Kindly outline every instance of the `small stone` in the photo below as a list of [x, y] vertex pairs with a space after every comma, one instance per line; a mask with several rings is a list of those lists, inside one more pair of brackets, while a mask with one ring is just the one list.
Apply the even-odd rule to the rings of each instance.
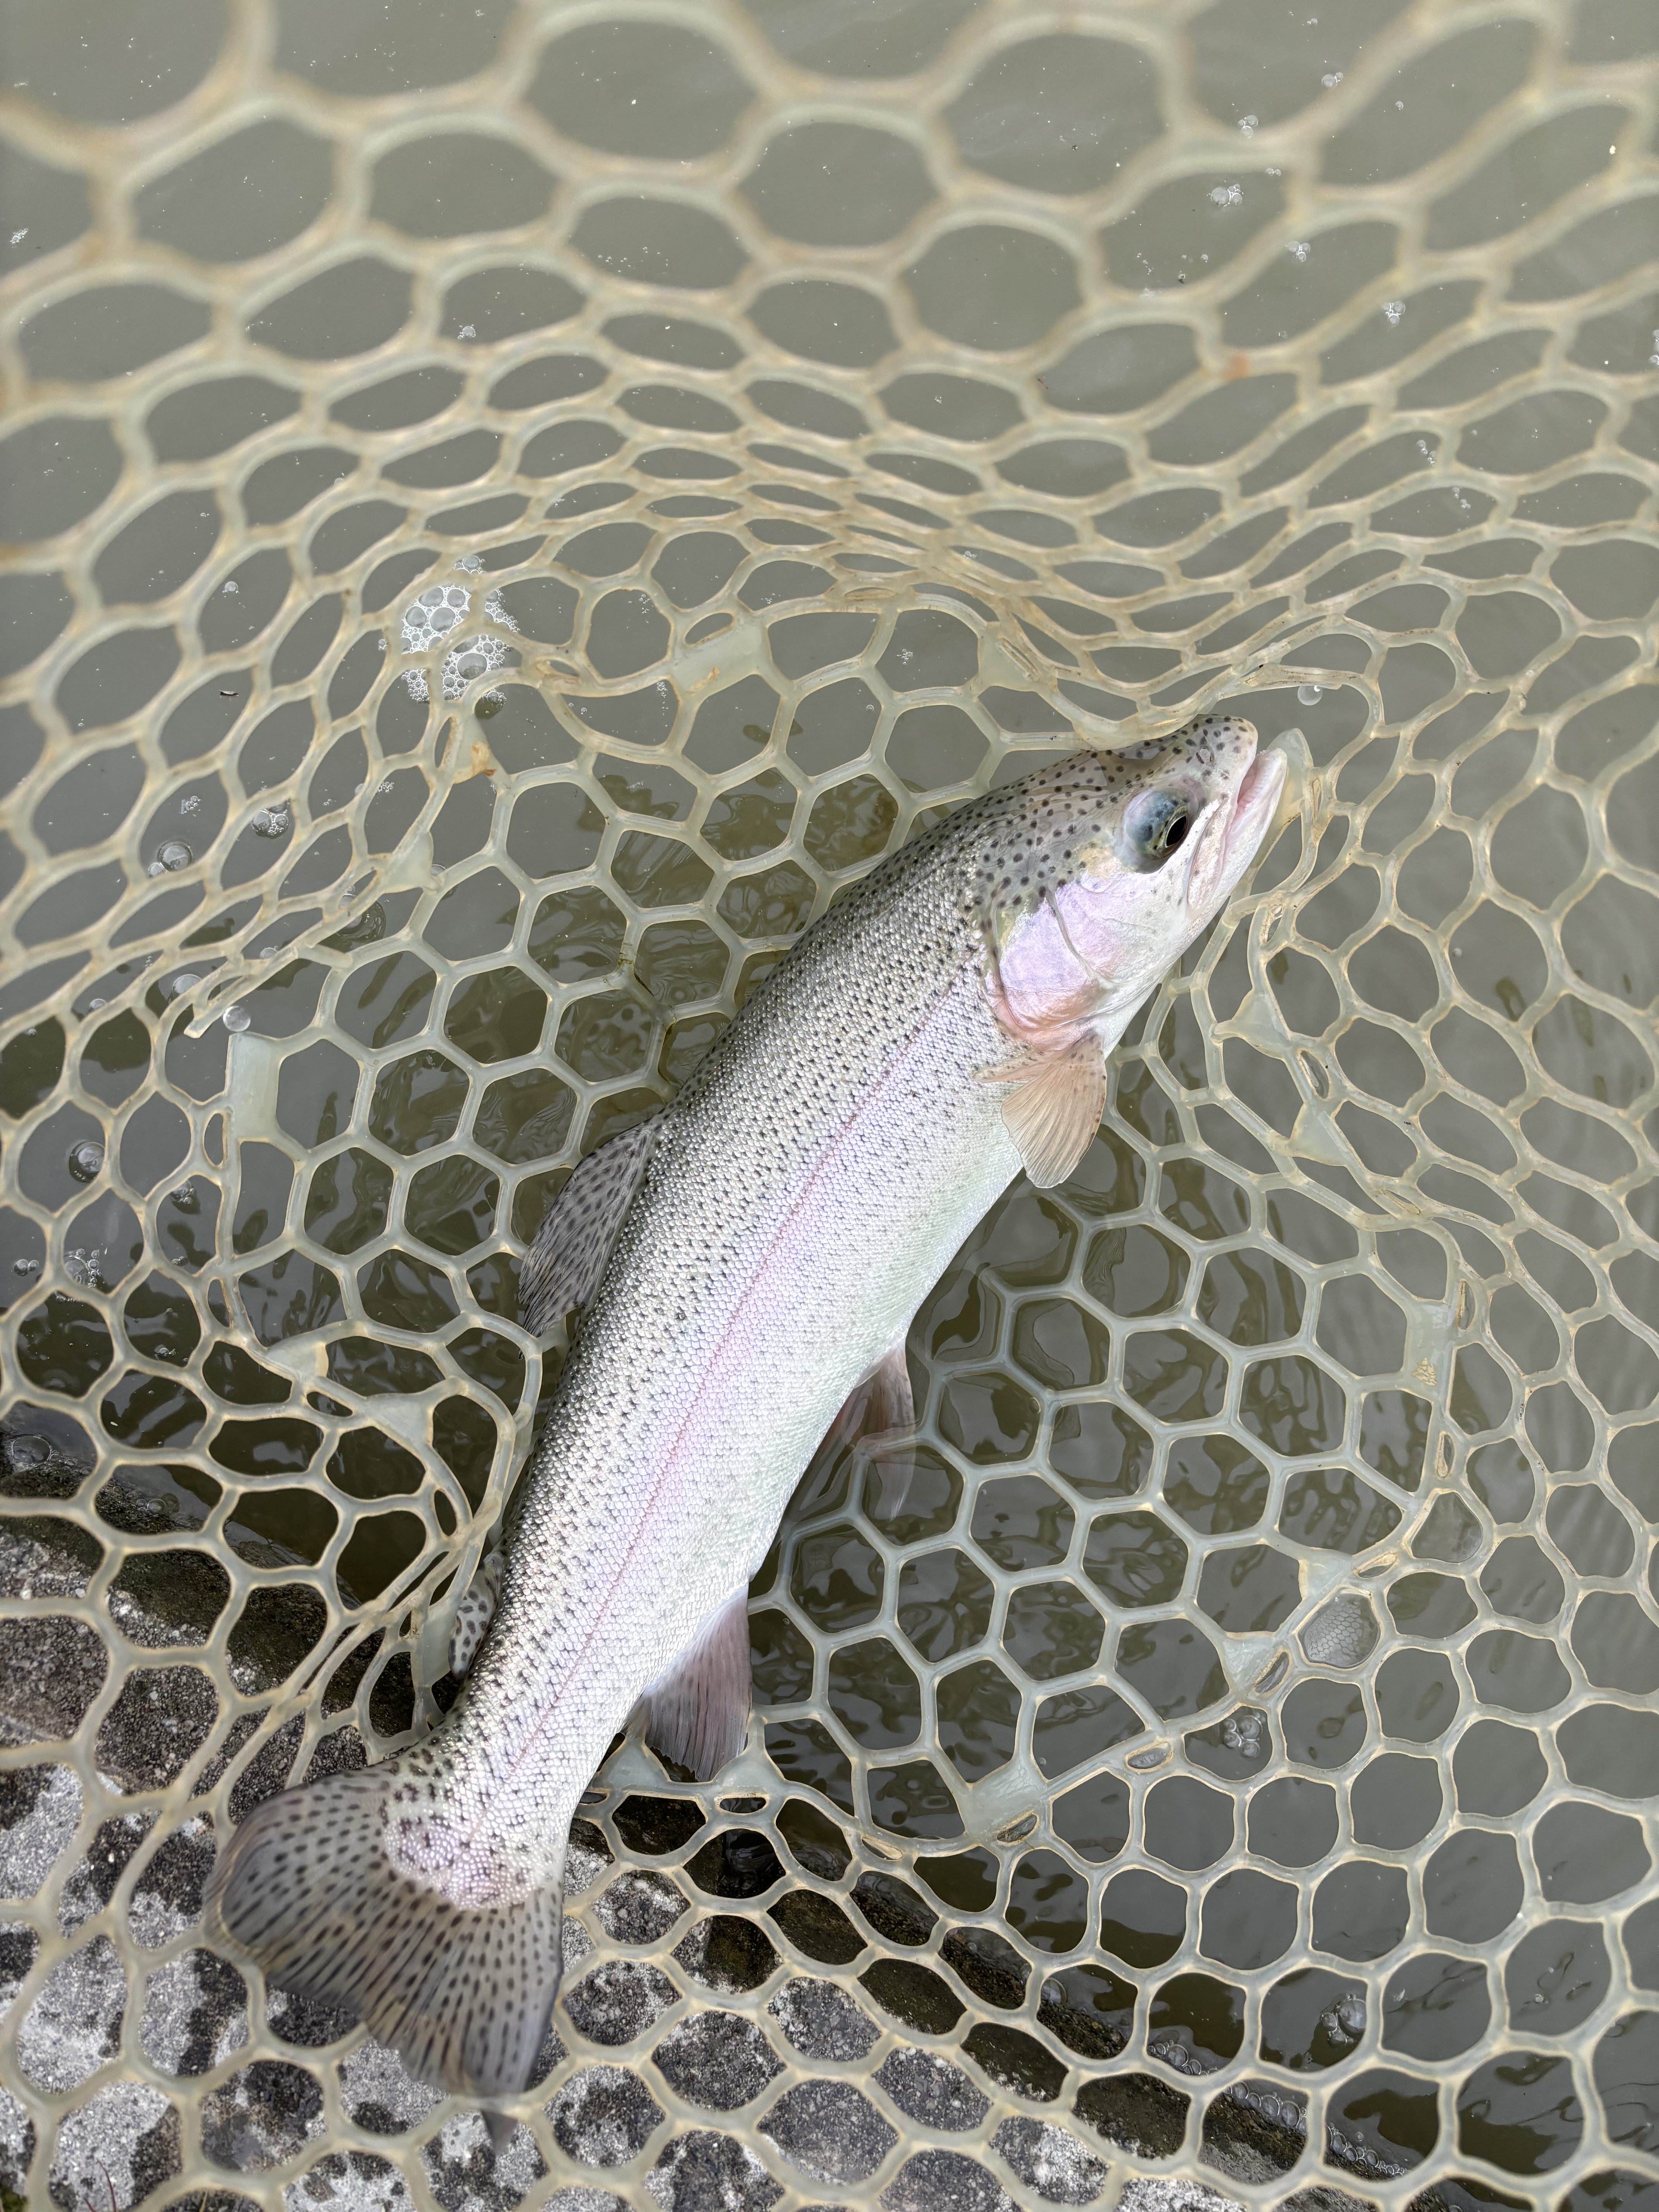
[[[35, 2128], [20, 2103], [8, 2093], [0, 2090], [0, 2187], [19, 2199], [24, 2196], [35, 2148]], [[60, 2139], [70, 2123], [67, 2119], [60, 2131]]]
[[126, 2001], [126, 1982], [119, 1958], [108, 1936], [100, 1936], [61, 1960], [51, 1972], [25, 2016], [17, 2034], [17, 2061], [23, 2075], [41, 2090], [59, 2091], [75, 2087], [118, 2052]]
[[122, 2080], [107, 2086], [60, 2122], [49, 2185], [52, 2197], [57, 2204], [124, 2212], [166, 2185], [181, 2168], [179, 2117], [165, 2095], [150, 2085]]
[[608, 1959], [564, 1994], [564, 2008], [577, 2032], [590, 2042], [611, 2048], [628, 2043], [650, 2027], [679, 1996], [672, 1982], [654, 1966], [628, 1959]]
[[663, 2212], [764, 2212], [784, 2194], [781, 2187], [747, 2146], [731, 2136], [701, 2130], [673, 2137], [647, 2178], [647, 2189]]
[[[512, 2212], [530, 2189], [546, 2174], [545, 2164], [530, 2130], [520, 2124], [497, 2150], [481, 2113], [464, 2113], [451, 2118], [421, 2149], [430, 2191], [445, 2212]], [[614, 2199], [601, 2199], [607, 2210]]]
[[562, 1921], [561, 1934], [562, 1960], [564, 1977], [569, 1978], [594, 1951], [593, 1939], [581, 1922], [573, 1915], [566, 1914]]
[[674, 2027], [659, 2043], [652, 2056], [671, 2087], [692, 2103], [721, 2112], [733, 2111], [750, 2101], [783, 2070], [782, 2064], [754, 2023], [732, 2012], [712, 2011], [696, 2014]]
[[0, 1923], [0, 2020], [10, 2010], [24, 1982], [33, 1969], [38, 1954], [40, 1940], [34, 1930], [21, 1923]]
[[81, 1817], [82, 1794], [79, 1778], [68, 1766], [40, 1765], [0, 1773], [0, 1898], [27, 1899], [38, 1894], [59, 1853], [72, 1838]]
[[581, 2164], [602, 2168], [625, 2163], [641, 2148], [665, 2117], [653, 2098], [634, 2075], [619, 2067], [599, 2066], [574, 2075], [563, 2084], [545, 2108], [559, 2147]]
[[884, 2212], [1015, 2212], [1011, 2200], [984, 2165], [957, 2153], [939, 2149], [921, 2150], [908, 2160], [878, 2199]]
[[585, 1894], [615, 1862], [601, 1832], [589, 1821], [579, 1819], [572, 1823], [565, 1863], [564, 1893], [567, 1904]]
[[965, 2074], [937, 2052], [903, 2047], [889, 2054], [874, 2076], [877, 2082], [901, 2111], [921, 2125], [939, 2131], [959, 2132], [977, 2125], [989, 2109], [988, 2100]]
[[758, 2124], [759, 2132], [770, 2137], [790, 2162], [815, 2179], [837, 2184], [862, 2182], [876, 2171], [897, 2140], [896, 2131], [851, 2084], [834, 2080], [804, 2082], [787, 2092]]
[[313, 2212], [313, 2208], [327, 2205], [331, 2212], [410, 2212], [412, 2199], [404, 2178], [388, 2160], [372, 2153], [355, 2150], [328, 2154], [283, 2191], [283, 2200], [287, 2212]]
[[1017, 2117], [1003, 2122], [992, 2138], [992, 2147], [1025, 2186], [1049, 2203], [1069, 2206], [1089, 2205], [1101, 2193], [1109, 2175], [1109, 2168], [1063, 2129], [1052, 2123]]
[[756, 1922], [729, 1914], [702, 1917], [674, 1949], [674, 1958], [690, 1975], [706, 1987], [724, 1994], [737, 1995], [757, 1987], [769, 1978], [777, 1964], [778, 1953]]
[[396, 2051], [370, 2037], [341, 2060], [337, 2068], [343, 2106], [355, 2127], [377, 2136], [399, 2133], [421, 2122], [443, 2099], [442, 2093], [411, 2078]]
[[177, 2075], [198, 2075], [211, 2070], [248, 2040], [247, 1990], [242, 1978], [230, 1964], [206, 1949], [194, 1949], [167, 1963], [148, 1978], [140, 2033], [144, 2053], [161, 2071]]
[[203, 2100], [200, 2117], [204, 2152], [212, 2163], [233, 2172], [255, 2172], [283, 2163], [324, 2130], [323, 2096], [319, 2082], [304, 2069], [283, 2060], [257, 2060], [213, 2089]]
[[651, 1870], [627, 1869], [609, 1885], [594, 1906], [594, 1912], [605, 1933], [618, 1943], [640, 1944], [658, 1942], [688, 1908], [684, 1896], [666, 1875]]
[[203, 1892], [215, 1860], [215, 1845], [211, 1826], [204, 1817], [197, 1817], [163, 1838], [140, 1874], [132, 1895], [129, 1920], [134, 1938], [146, 1949], [156, 1949], [200, 1921]]
[[808, 2058], [846, 2063], [862, 2060], [883, 2031], [850, 1996], [833, 1983], [805, 1976], [793, 1978], [776, 1991], [768, 2008], [794, 2049]]

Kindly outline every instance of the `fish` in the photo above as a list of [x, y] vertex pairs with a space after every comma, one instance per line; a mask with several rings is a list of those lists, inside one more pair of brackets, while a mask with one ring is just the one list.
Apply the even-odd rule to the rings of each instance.
[[508, 1523], [492, 1620], [482, 1584], [465, 1639], [479, 1646], [451, 1712], [425, 1740], [384, 1763], [289, 1789], [255, 1807], [220, 1854], [204, 1902], [209, 1941], [255, 1960], [270, 1984], [356, 2014], [420, 2081], [484, 2100], [520, 2094], [532, 2081], [560, 1981], [563, 1865], [572, 1815], [619, 1730], [643, 1704], [647, 1741], [706, 1780], [744, 1745], [751, 1705], [746, 1595], [789, 1498], [829, 1430], [903, 1425], [911, 1408], [904, 1340], [918, 1306], [977, 1224], [1021, 1171], [1042, 1188], [1064, 1182], [1097, 1133], [1107, 1098], [1107, 1055], [1162, 977], [1225, 906], [1277, 817], [1286, 763], [1244, 720], [1205, 714], [1172, 738], [1070, 755], [962, 805], [870, 872], [800, 936], [662, 1111], [591, 1153], [568, 1177], [525, 1261], [520, 1285], [526, 1325], [541, 1334], [573, 1310], [580, 1319]]

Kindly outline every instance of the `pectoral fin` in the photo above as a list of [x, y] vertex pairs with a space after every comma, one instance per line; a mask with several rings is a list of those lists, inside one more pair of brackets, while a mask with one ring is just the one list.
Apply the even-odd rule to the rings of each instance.
[[1033, 1186], [1048, 1189], [1064, 1181], [1077, 1167], [1098, 1129], [1105, 1105], [1107, 1084], [1103, 1051], [1097, 1040], [1087, 1036], [1063, 1052], [1029, 1056], [1011, 1068], [990, 1071], [983, 1079], [1003, 1086], [1001, 1116]]
[[520, 1277], [520, 1322], [532, 1334], [546, 1335], [569, 1312], [586, 1304], [596, 1289], [617, 1231], [644, 1171], [661, 1116], [656, 1116], [615, 1138], [581, 1161], [562, 1188], [525, 1257]]
[[647, 1740], [653, 1748], [690, 1770], [699, 1781], [708, 1779], [740, 1753], [745, 1742], [751, 1702], [751, 1679], [747, 1589], [729, 1601], [694, 1643], [647, 1692]]

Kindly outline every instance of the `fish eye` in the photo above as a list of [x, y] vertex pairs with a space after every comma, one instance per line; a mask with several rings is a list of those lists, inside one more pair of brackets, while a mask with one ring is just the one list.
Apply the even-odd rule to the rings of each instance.
[[1139, 794], [1128, 806], [1118, 844], [1119, 856], [1131, 867], [1145, 872], [1157, 868], [1184, 842], [1192, 824], [1193, 811], [1189, 799], [1181, 792], [1164, 790]]

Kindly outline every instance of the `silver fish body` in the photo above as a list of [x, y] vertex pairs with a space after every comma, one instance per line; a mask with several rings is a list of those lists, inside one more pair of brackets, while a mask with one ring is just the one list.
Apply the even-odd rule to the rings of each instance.
[[[1097, 1126], [1105, 1053], [1166, 969], [1228, 895], [1271, 820], [1279, 785], [1247, 725], [1215, 719], [1135, 756], [1080, 756], [966, 806], [872, 874], [811, 930], [757, 992], [652, 1131], [644, 1167], [586, 1312], [519, 1501], [495, 1621], [446, 1726], [395, 1763], [270, 1801], [240, 1830], [212, 1886], [213, 1926], [289, 1986], [356, 2008], [424, 2078], [487, 2094], [524, 2085], [556, 1989], [558, 1899], [568, 1821], [629, 1712], [734, 1618], [798, 1479], [851, 1391], [901, 1345], [918, 1304], [1024, 1161], [1048, 1181]], [[1172, 805], [1192, 851], [1163, 848]]]

